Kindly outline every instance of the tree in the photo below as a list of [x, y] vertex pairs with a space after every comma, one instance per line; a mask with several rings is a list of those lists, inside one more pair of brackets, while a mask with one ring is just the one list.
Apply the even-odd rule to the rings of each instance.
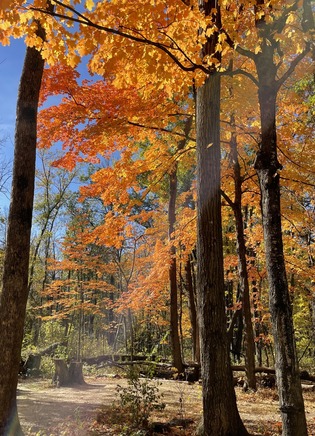
[[[95, 245], [86, 243], [87, 230], [91, 226], [88, 215], [83, 209], [77, 209], [78, 214], [68, 226], [62, 245], [62, 259], [51, 260], [50, 267], [55, 273], [55, 278], [51, 283], [47, 284], [41, 294], [44, 301], [41, 307], [43, 321], [54, 321], [62, 327], [64, 332], [62, 340], [69, 343], [68, 350], [69, 356], [80, 361], [84, 355], [85, 340], [91, 341], [101, 333], [95, 329], [94, 319], [97, 315], [103, 324], [106, 317], [106, 311], [112, 304], [109, 298], [110, 293], [116, 290], [109, 281], [116, 269], [110, 256], [105, 256], [105, 252]], [[75, 345], [71, 350], [70, 342]]]
[[[20, 83], [17, 105], [17, 117], [15, 133], [15, 149], [11, 199], [8, 224], [7, 241], [0, 301], [0, 326], [1, 330], [0, 345], [2, 352], [2, 358], [0, 364], [0, 433], [8, 435], [18, 435], [22, 433], [17, 413], [16, 394], [25, 316], [28, 293], [28, 272], [34, 187], [36, 148], [36, 131], [37, 111], [44, 61], [38, 49], [27, 47]], [[39, 26], [37, 33], [39, 38], [44, 39], [43, 29]]]
[[[145, 189], [157, 192], [161, 183], [160, 192], [165, 189], [164, 185], [169, 184], [169, 202], [168, 209], [170, 252], [171, 261], [169, 269], [170, 305], [170, 335], [174, 366], [182, 373], [183, 369], [180, 340], [178, 330], [178, 273], [176, 265], [176, 248], [173, 242], [176, 219], [177, 177], [178, 163], [189, 148], [188, 144], [191, 140], [189, 136], [193, 118], [187, 114], [188, 120], [184, 119], [187, 109], [183, 109], [184, 103], [175, 96], [167, 102], [165, 94], [160, 91], [151, 92], [149, 101], [131, 87], [124, 89], [116, 89], [110, 81], [98, 81], [81, 85], [70, 79], [75, 76], [74, 71], [58, 66], [58, 69], [51, 69], [44, 79], [44, 95], [60, 92], [64, 89], [68, 91], [60, 105], [44, 110], [41, 116], [41, 144], [59, 138], [66, 142], [75, 140], [84, 146], [91, 141], [96, 144], [96, 135], [100, 135], [99, 144], [104, 136], [104, 115], [117, 111], [117, 106], [122, 108], [106, 127], [107, 144], [106, 155], [117, 154], [117, 150], [121, 148], [120, 154], [110, 167], [101, 169], [92, 176], [94, 183], [80, 191], [86, 195], [101, 195], [105, 204], [118, 203], [113, 205], [117, 214], [128, 216], [132, 211], [132, 205], [143, 202]], [[93, 126], [93, 137], [89, 123], [92, 119], [92, 110], [97, 114], [96, 122]], [[78, 123], [82, 124], [83, 117], [87, 120], [84, 128], [77, 129]], [[69, 163], [67, 156], [59, 162], [65, 165]], [[113, 245], [115, 245], [115, 235], [112, 230], [111, 235]], [[50, 83], [55, 83], [58, 76], [58, 87], [52, 87]], [[146, 186], [141, 186], [140, 181], [146, 179]], [[68, 80], [64, 86], [65, 75], [68, 71]], [[67, 127], [60, 129], [67, 119]], [[153, 100], [157, 102], [157, 106], [152, 107]], [[128, 149], [124, 149], [127, 140], [129, 144]], [[134, 220], [141, 221], [141, 214]], [[164, 182], [166, 175], [170, 182]], [[126, 100], [130, 101], [130, 105], [125, 105]], [[121, 203], [126, 203], [122, 211]], [[133, 195], [129, 194], [132, 185]], [[180, 128], [175, 125], [185, 125]], [[136, 133], [137, 141], [133, 138]], [[189, 109], [189, 102], [185, 104]], [[138, 141], [143, 137], [143, 142]]]
[[[40, 160], [36, 174], [35, 198], [33, 226], [33, 236], [31, 246], [31, 257], [30, 261], [28, 290], [29, 298], [29, 306], [34, 307], [40, 305], [40, 292], [46, 287], [48, 276], [48, 260], [51, 256], [51, 248], [54, 240], [53, 235], [57, 222], [59, 216], [69, 200], [71, 196], [70, 186], [77, 175], [76, 170], [71, 173], [61, 169], [53, 168], [52, 163], [53, 161], [46, 151], [42, 150], [37, 153]], [[29, 313], [30, 328], [33, 329], [32, 344], [37, 345], [40, 327], [40, 318], [35, 319]]]
[[[237, 244], [238, 264], [240, 299], [242, 305], [241, 309], [245, 325], [245, 368], [247, 384], [250, 389], [256, 390], [255, 363], [255, 347], [252, 321], [249, 284], [246, 255], [246, 245], [244, 233], [244, 220], [242, 210], [242, 185], [244, 178], [241, 174], [241, 169], [238, 156], [237, 139], [237, 135], [235, 129], [235, 115], [232, 113], [230, 120], [232, 130], [230, 140], [230, 161], [233, 168], [234, 180], [234, 202], [223, 192], [223, 196], [231, 207], [233, 211], [235, 219]], [[233, 329], [233, 317], [230, 328]]]
[[[214, 30], [206, 40], [203, 49], [203, 56], [212, 56], [213, 61], [212, 70], [203, 85], [197, 89], [196, 104], [197, 177], [197, 277], [198, 313], [200, 328], [202, 375], [203, 383], [203, 431], [205, 436], [215, 435], [246, 435], [247, 433], [238, 413], [232, 379], [226, 329], [224, 275], [223, 262], [222, 232], [221, 209], [221, 176], [220, 169], [221, 165], [220, 144], [220, 75], [216, 70], [216, 64], [221, 62], [221, 54], [217, 51], [218, 37], [218, 32]], [[206, 16], [212, 16], [214, 29], [221, 29], [221, 19], [220, 10], [215, 1], [202, 2], [198, 3]]]
[[[255, 6], [255, 26], [259, 43], [254, 52], [237, 47], [239, 52], [253, 60], [257, 73], [258, 97], [260, 109], [261, 139], [259, 150], [256, 157], [255, 166], [258, 176], [261, 194], [261, 202], [267, 271], [269, 284], [270, 308], [276, 352], [276, 370], [284, 435], [306, 435], [307, 431], [305, 415], [294, 336], [292, 313], [285, 265], [281, 221], [281, 213], [279, 173], [282, 167], [278, 160], [277, 151], [276, 104], [278, 90], [294, 70], [299, 62], [304, 58], [310, 49], [310, 44], [306, 43], [305, 47], [299, 47], [299, 53], [284, 71], [282, 70], [281, 33], [285, 39], [285, 25], [295, 20], [294, 14], [299, 5], [297, 1], [289, 5], [281, 4], [278, 11], [274, 11], [271, 5], [263, 0], [258, 0]], [[315, 27], [309, 2], [304, 1], [304, 15], [307, 10], [307, 29], [301, 29], [301, 33]], [[277, 54], [281, 60], [277, 62]]]
[[[57, 1], [56, 23], [47, 25], [53, 36], [59, 30], [64, 42], [57, 47], [54, 36], [45, 47], [45, 55], [52, 61], [57, 51], [59, 59], [75, 66], [81, 56], [91, 54], [90, 69], [95, 73], [111, 75], [115, 88], [123, 88], [132, 83], [148, 95], [153, 87], [161, 87], [168, 96], [191, 86], [193, 80], [197, 91], [197, 147], [199, 155], [198, 172], [198, 197], [199, 201], [198, 230], [198, 248], [197, 253], [199, 273], [203, 273], [210, 264], [211, 276], [201, 276], [199, 283], [199, 290], [202, 325], [203, 364], [209, 365], [209, 344], [218, 346], [217, 356], [211, 368], [215, 368], [222, 377], [221, 389], [217, 389], [219, 382], [209, 375], [209, 367], [205, 367], [204, 397], [206, 431], [228, 432], [230, 427], [226, 420], [231, 421], [234, 432], [245, 433], [235, 408], [235, 397], [227, 387], [231, 382], [231, 372], [229, 367], [225, 327], [222, 255], [222, 233], [219, 206], [220, 153], [218, 129], [220, 82], [216, 66], [222, 71], [221, 52], [228, 35], [222, 25], [217, 2], [189, 1], [174, 0], [167, 2], [148, 2], [142, 7], [139, 21], [139, 2], [125, 2], [124, 7], [117, 1], [99, 3], [95, 6], [89, 1], [86, 10], [81, 13], [68, 4]], [[238, 35], [239, 43], [254, 30], [251, 18], [253, 10], [252, 2], [232, 5], [222, 1], [222, 11], [228, 12], [227, 28]], [[257, 60], [270, 42], [263, 34], [263, 48], [259, 38], [252, 38], [251, 46], [253, 50], [250, 59]], [[67, 144], [73, 164], [83, 151], [68, 138]], [[90, 142], [85, 148], [88, 156], [97, 155], [102, 145]], [[276, 8], [267, 5], [266, 9], [275, 10], [275, 18], [279, 17], [283, 1], [275, 2]], [[79, 33], [62, 25], [70, 20], [79, 24]], [[260, 23], [265, 12], [257, 7], [256, 23]], [[27, 11], [29, 15], [42, 11], [40, 4]], [[126, 68], [126, 52], [131, 62], [132, 68]], [[96, 111], [90, 126], [92, 131], [98, 115]], [[210, 322], [208, 309], [212, 309], [215, 316]], [[213, 137], [204, 131], [213, 126]], [[211, 240], [207, 240], [205, 230], [209, 230]], [[209, 104], [213, 104], [212, 112], [208, 113]], [[220, 413], [216, 414], [218, 404], [225, 406], [219, 408]], [[212, 415], [217, 417], [212, 427]], [[208, 218], [212, 225], [207, 228]], [[219, 330], [220, 342], [216, 341]], [[257, 82], [252, 74], [245, 72]], [[118, 108], [110, 114], [115, 116]], [[180, 68], [185, 74], [179, 75]], [[236, 48], [243, 54], [242, 48]], [[113, 192], [113, 201], [117, 199]], [[286, 68], [281, 61], [281, 68]], [[227, 370], [222, 374], [222, 367]], [[226, 398], [221, 398], [224, 391]], [[271, 41], [273, 48], [277, 46]]]
[[[262, 39], [261, 50], [254, 59], [257, 71], [259, 83], [259, 99], [261, 119], [261, 143], [255, 165], [259, 180], [261, 192], [261, 200], [267, 268], [270, 290], [270, 307], [276, 351], [276, 369], [280, 406], [282, 417], [284, 435], [307, 435], [307, 430], [298, 363], [295, 346], [293, 322], [284, 257], [282, 234], [279, 172], [281, 168], [277, 155], [276, 104], [277, 93], [286, 76], [277, 81], [276, 76], [278, 69], [274, 61], [274, 55], [277, 45], [271, 34], [271, 29], [265, 21], [264, 2], [260, 2], [257, 7], [257, 11], [263, 13], [262, 17], [256, 21], [258, 32]], [[288, 8], [282, 17], [275, 22], [273, 29], [280, 33], [284, 26], [289, 13]]]
[[[174, 244], [175, 235], [176, 213], [177, 183], [177, 175], [178, 163], [175, 161], [169, 173], [169, 203], [168, 212], [169, 234], [169, 238], [171, 245], [170, 251], [171, 257], [171, 262], [169, 270], [170, 286], [170, 313], [171, 335], [171, 339], [173, 354], [173, 362], [179, 373], [183, 372], [184, 368], [182, 360], [179, 334], [178, 305], [177, 267], [176, 254], [176, 248]], [[192, 124], [192, 117], [189, 117], [185, 122], [185, 127], [184, 129], [186, 138], [180, 141], [177, 146], [177, 152], [181, 151], [185, 146], [188, 139]]]
[[[139, 30], [130, 9], [130, 22], [119, 28], [103, 26], [70, 7], [58, 1], [60, 8], [56, 15], [62, 19], [68, 19], [64, 12], [69, 11], [77, 22], [90, 26], [96, 33], [96, 38], [98, 42], [102, 31], [123, 37], [123, 44], [118, 49], [112, 51], [112, 61], [120, 63], [128, 44], [132, 53], [141, 44], [143, 56], [138, 56], [147, 81], [152, 75], [148, 61], [147, 49], [154, 48], [159, 57], [166, 54], [178, 66], [185, 71], [201, 71], [206, 74], [206, 83], [202, 85], [204, 78], [199, 77], [197, 95], [197, 150], [199, 146], [199, 169], [198, 196], [199, 200], [197, 258], [199, 266], [199, 304], [201, 332], [204, 398], [204, 434], [247, 434], [237, 411], [235, 394], [232, 384], [232, 374], [229, 360], [224, 303], [224, 288], [220, 188], [220, 149], [219, 120], [220, 78], [216, 71], [216, 67], [220, 62], [219, 56], [215, 56], [220, 38], [217, 30], [221, 27], [219, 9], [216, 11], [216, 2], [198, 2], [200, 7], [194, 10], [187, 5], [170, 4], [169, 9], [160, 3], [152, 18], [147, 9], [143, 10], [145, 17], [152, 25], [145, 24], [145, 29], [150, 28], [150, 35]], [[174, 40], [174, 33], [164, 35], [160, 22], [162, 19], [168, 27], [170, 16], [174, 17], [174, 23], [186, 23], [176, 18], [177, 13], [180, 9], [189, 16], [189, 23], [201, 20], [203, 27], [196, 26], [194, 39], [200, 35], [197, 47], [194, 42], [191, 52], [184, 52]], [[117, 4], [109, 3], [113, 16], [120, 15], [122, 9], [116, 9]], [[198, 56], [203, 45], [202, 62], [196, 63], [192, 60]], [[81, 55], [86, 54], [85, 45], [76, 46]], [[97, 9], [97, 14], [108, 16], [105, 7], [104, 11]], [[98, 55], [93, 58], [94, 63], [103, 53], [98, 50]], [[208, 137], [207, 127], [215, 128]], [[211, 349], [216, 349], [215, 358], [211, 355]], [[152, 29], [156, 29], [157, 34], [151, 36]], [[135, 78], [131, 70], [128, 79]], [[122, 83], [127, 79], [120, 76]], [[210, 125], [212, 116], [214, 125]], [[125, 33], [124, 28], [131, 29]], [[162, 37], [163, 41], [157, 43]]]

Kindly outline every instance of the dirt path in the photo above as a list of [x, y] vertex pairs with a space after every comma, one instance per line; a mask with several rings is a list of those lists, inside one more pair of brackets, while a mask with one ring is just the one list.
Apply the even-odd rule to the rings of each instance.
[[[77, 387], [59, 388], [52, 387], [48, 380], [29, 380], [20, 382], [18, 392], [18, 407], [20, 420], [26, 435], [47, 436], [87, 436], [91, 427], [97, 416], [97, 411], [102, 404], [109, 405], [119, 398], [116, 389], [117, 385], [126, 386], [126, 380], [106, 377], [98, 378], [86, 378], [87, 385]], [[248, 430], [257, 435], [274, 436], [281, 434], [281, 422], [277, 394], [274, 390], [262, 389], [255, 393], [244, 393], [240, 388], [236, 388], [239, 410], [242, 418]], [[163, 400], [167, 406], [162, 416], [153, 417], [158, 420], [167, 421], [177, 417], [191, 418], [198, 422], [201, 411], [201, 387], [197, 384], [192, 385], [185, 382], [169, 381], [163, 381], [159, 388], [164, 395]], [[306, 392], [305, 396], [306, 413], [309, 426], [309, 436], [315, 436], [315, 392]], [[110, 427], [102, 435], [116, 435]]]
[[95, 420], [97, 411], [101, 404], [110, 404], [114, 400], [117, 384], [125, 384], [125, 380], [119, 380], [106, 378], [87, 380], [87, 384], [83, 386], [62, 388], [55, 388], [51, 386], [48, 381], [29, 381], [20, 383], [18, 389], [18, 408], [20, 420], [23, 428], [27, 435], [65, 435], [86, 436], [87, 428], [89, 424]]

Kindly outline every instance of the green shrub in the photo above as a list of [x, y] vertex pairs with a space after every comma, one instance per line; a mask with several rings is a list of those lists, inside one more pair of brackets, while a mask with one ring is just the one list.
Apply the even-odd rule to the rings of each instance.
[[118, 385], [116, 389], [119, 395], [119, 400], [110, 406], [105, 405], [99, 410], [96, 421], [96, 426], [108, 426], [118, 432], [122, 436], [144, 436], [148, 434], [149, 420], [153, 411], [163, 410], [166, 404], [161, 402], [163, 395], [159, 393], [158, 383], [152, 383], [152, 380], [140, 378], [139, 372], [134, 368], [127, 373], [128, 383], [128, 387], [123, 387]]
[[147, 428], [148, 426], [150, 416], [154, 410], [163, 410], [165, 407], [165, 403], [161, 403], [161, 399], [163, 395], [159, 393], [159, 389], [157, 384], [152, 384], [152, 381], [146, 379], [141, 379], [138, 371], [134, 369], [131, 369], [128, 375], [128, 386], [126, 387], [117, 386], [117, 391], [120, 396], [120, 404], [125, 414], [129, 417], [128, 422], [132, 423], [132, 428]]

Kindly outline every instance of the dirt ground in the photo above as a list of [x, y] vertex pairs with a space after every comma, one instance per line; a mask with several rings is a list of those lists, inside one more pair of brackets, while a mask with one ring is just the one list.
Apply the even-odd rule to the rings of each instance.
[[[126, 386], [126, 380], [113, 377], [85, 377], [86, 385], [82, 386], [62, 388], [53, 387], [49, 380], [24, 380], [20, 382], [18, 389], [18, 407], [20, 420], [26, 435], [47, 436], [86, 436], [91, 434], [118, 435], [117, 431], [109, 426], [96, 429], [95, 424], [98, 409], [103, 405], [111, 405], [120, 398], [116, 390], [117, 385]], [[244, 393], [241, 388], [236, 388], [239, 411], [246, 426], [251, 433], [257, 435], [272, 436], [281, 434], [281, 421], [278, 409], [278, 399], [275, 390], [262, 388], [255, 393]], [[153, 417], [154, 420], [167, 422], [175, 418], [193, 419], [196, 423], [200, 420], [201, 406], [201, 385], [169, 380], [161, 382], [159, 389], [167, 406], [164, 411]], [[309, 431], [309, 436], [315, 436], [315, 392], [308, 391], [304, 394]], [[192, 429], [181, 433], [187, 435], [195, 433]], [[120, 419], [123, 421], [123, 414]]]

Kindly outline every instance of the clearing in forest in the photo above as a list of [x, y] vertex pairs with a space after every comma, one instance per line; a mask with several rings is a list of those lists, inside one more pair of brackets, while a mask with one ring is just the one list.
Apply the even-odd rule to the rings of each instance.
[[[119, 402], [119, 395], [116, 389], [118, 385], [127, 387], [127, 380], [119, 377], [86, 377], [86, 384], [82, 386], [57, 388], [52, 386], [50, 380], [24, 380], [20, 382], [18, 390], [18, 406], [20, 419], [26, 435], [54, 436], [63, 435], [75, 436], [100, 435], [121, 435], [121, 428], [105, 421], [100, 424], [96, 422], [99, 409], [103, 406], [110, 407], [115, 401]], [[171, 427], [168, 434], [187, 435], [192, 435], [201, 415], [201, 387], [198, 383], [192, 384], [183, 381], [163, 380], [158, 380], [159, 388], [166, 406], [163, 411], [154, 413], [151, 421], [168, 422], [176, 419], [193, 420], [193, 424], [186, 430], [177, 426]], [[281, 421], [278, 403], [278, 396], [275, 389], [261, 388], [255, 393], [244, 392], [237, 386], [236, 390], [239, 409], [247, 429], [256, 435], [272, 436], [281, 434]], [[309, 391], [304, 393], [309, 432], [309, 436], [315, 436], [315, 392]], [[124, 413], [121, 409], [120, 423], [124, 423]]]

